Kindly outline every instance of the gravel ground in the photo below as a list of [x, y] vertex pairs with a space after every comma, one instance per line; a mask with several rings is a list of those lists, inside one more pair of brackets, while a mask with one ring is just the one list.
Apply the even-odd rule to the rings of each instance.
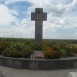
[[0, 66], [0, 70], [1, 70], [4, 76], [5, 77], [68, 77], [68, 73], [71, 72], [76, 72], [77, 70], [77, 69], [68, 69], [64, 70], [66, 69], [62, 70], [31, 70], [21, 69], [17, 69], [11, 68]]

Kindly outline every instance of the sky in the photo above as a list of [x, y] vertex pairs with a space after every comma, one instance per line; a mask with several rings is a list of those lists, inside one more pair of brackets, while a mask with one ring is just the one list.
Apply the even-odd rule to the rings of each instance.
[[46, 12], [47, 12], [47, 21], [43, 21], [43, 38], [46, 39], [77, 39], [77, 0], [0, 0], [0, 37], [5, 37], [22, 38], [35, 38], [35, 21], [31, 21], [31, 12], [35, 12], [35, 8], [43, 8], [43, 11]]

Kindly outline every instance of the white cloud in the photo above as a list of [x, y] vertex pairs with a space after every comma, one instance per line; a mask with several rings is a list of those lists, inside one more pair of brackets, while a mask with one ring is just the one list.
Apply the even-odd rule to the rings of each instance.
[[77, 35], [77, 32], [74, 34]]
[[[67, 29], [71, 28], [72, 29], [77, 27], [77, 23], [76, 19], [77, 21], [77, 16], [73, 16], [71, 10], [72, 12], [72, 9], [74, 9], [76, 6], [76, 2], [75, 1], [77, 0], [75, 0], [71, 2], [67, 5], [65, 5], [61, 3], [55, 4], [50, 1], [52, 0], [44, 0], [44, 2], [41, 0], [30, 0], [33, 4], [33, 6], [29, 8], [28, 9], [29, 16], [31, 12], [34, 11], [35, 8], [38, 7], [43, 7], [44, 8], [44, 12], [45, 10], [48, 14], [48, 18], [47, 16], [48, 19], [45, 23], [44, 21], [43, 29], [44, 27], [43, 31], [44, 29], [44, 36], [46, 39], [47, 35], [49, 37], [48, 33], [49, 34], [52, 32], [56, 32], [56, 31], [58, 28]], [[73, 8], [71, 9], [69, 8]]]
[[8, 8], [9, 7], [7, 7], [4, 5], [0, 5], [0, 26], [12, 25], [11, 24], [11, 23], [16, 21], [16, 18], [13, 16]]
[[30, 18], [26, 18], [28, 19], [24, 19], [17, 25], [19, 26], [16, 26], [13, 33], [14, 37], [22, 37], [25, 38], [23, 37], [29, 38], [27, 37], [32, 38], [30, 37], [34, 38], [34, 30], [35, 32], [34, 27], [36, 26], [33, 25], [34, 23], [30, 21]]
[[[72, 1], [68, 0], [70, 1], [65, 0], [59, 1], [61, 0], [56, 1], [58, 0], [5, 0], [5, 4], [7, 5], [11, 3], [22, 1], [26, 1], [31, 3], [34, 4], [30, 7], [28, 9], [26, 13], [27, 13], [28, 17], [26, 20], [26, 18], [22, 19], [22, 21], [18, 24], [17, 28], [16, 26], [14, 30], [15, 32], [13, 33], [16, 37], [17, 35], [20, 36], [23, 34], [23, 38], [24, 36], [27, 37], [34, 37], [34, 21], [33, 23], [30, 19], [31, 15], [31, 11], [32, 12], [34, 11], [36, 7], [40, 7], [44, 9], [45, 13], [46, 11], [48, 15], [47, 20], [48, 21], [44, 22], [43, 28], [45, 37], [50, 37], [48, 36], [49, 32], [52, 33], [52, 32], [55, 33], [57, 29], [64, 28], [62, 29], [76, 28], [77, 26], [77, 16], [73, 14], [73, 11], [77, 10], [77, 0], [70, 0]], [[4, 14], [2, 18], [4, 18], [3, 21], [4, 23], [4, 20], [6, 24], [8, 25], [9, 24], [14, 21], [16, 21], [15, 17], [11, 14], [19, 15], [18, 14], [15, 10], [12, 10], [8, 11], [10, 10], [6, 7], [4, 8], [7, 9], [1, 13], [5, 12], [4, 13]], [[6, 19], [8, 20], [6, 21], [5, 21]], [[53, 37], [55, 37], [54, 34]], [[5, 13], [6, 10], [6, 14]]]

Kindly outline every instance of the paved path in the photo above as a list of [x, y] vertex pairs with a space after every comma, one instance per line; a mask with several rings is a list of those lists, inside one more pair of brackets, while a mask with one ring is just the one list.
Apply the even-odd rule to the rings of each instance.
[[3, 77], [3, 75], [0, 69], [0, 77]]
[[1, 70], [4, 76], [5, 77], [67, 77], [69, 72], [72, 72], [77, 71], [77, 69], [73, 69], [61, 70], [33, 70], [19, 69], [9, 68], [1, 66], [0, 65], [0, 70]]

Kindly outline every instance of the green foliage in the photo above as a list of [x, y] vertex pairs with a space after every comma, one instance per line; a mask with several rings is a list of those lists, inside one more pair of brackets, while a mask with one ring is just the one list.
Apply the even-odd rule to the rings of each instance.
[[28, 47], [24, 48], [21, 52], [21, 56], [27, 58], [29, 58], [33, 53], [33, 49], [31, 47]]
[[19, 51], [15, 51], [17, 50], [13, 48], [6, 48], [2, 53], [3, 56], [10, 57], [21, 57], [21, 55]]
[[2, 51], [6, 49], [9, 45], [9, 43], [4, 42], [0, 42], [0, 53], [1, 55]]
[[25, 45], [22, 43], [11, 43], [10, 46], [10, 48], [13, 48], [17, 50], [18, 51], [20, 51], [25, 48]]
[[72, 44], [70, 45], [77, 48], [77, 44]]
[[[16, 57], [22, 57], [20, 56], [25, 57], [30, 57], [33, 52], [33, 50], [43, 50], [44, 51], [43, 54], [44, 52], [44, 56], [46, 59], [47, 57], [50, 58], [67, 57], [76, 56], [77, 54], [77, 46], [76, 42], [77, 42], [76, 40], [48, 40], [50, 39], [46, 40], [42, 40], [44, 41], [41, 43], [36, 42], [32, 39], [25, 39], [21, 38], [23, 39], [19, 38], [0, 38], [0, 55], [2, 52], [2, 55]], [[49, 53], [51, 54], [48, 54]]]
[[67, 50], [63, 49], [60, 49], [59, 53], [60, 51], [60, 56], [63, 57], [67, 57]]
[[31, 44], [30, 43], [30, 47], [31, 47], [35, 50], [42, 50], [42, 43], [34, 42]]
[[6, 48], [2, 53], [3, 56], [10, 57], [23, 57], [28, 58], [32, 55], [30, 54], [33, 54], [33, 49], [30, 47], [25, 47], [25, 48], [20, 51], [19, 51], [15, 48]]
[[75, 47], [73, 47], [72, 50], [76, 55], [77, 53], [77, 48]]
[[71, 56], [69, 57], [73, 56], [74, 52], [72, 51], [72, 47], [71, 46], [67, 46], [66, 45], [65, 50], [67, 50], [67, 56]]
[[46, 44], [48, 46], [53, 48], [58, 51], [60, 51], [60, 49], [64, 48], [69, 44], [66, 42], [62, 42], [56, 41], [58, 42], [55, 41], [51, 41], [53, 42], [45, 42], [44, 46]]

